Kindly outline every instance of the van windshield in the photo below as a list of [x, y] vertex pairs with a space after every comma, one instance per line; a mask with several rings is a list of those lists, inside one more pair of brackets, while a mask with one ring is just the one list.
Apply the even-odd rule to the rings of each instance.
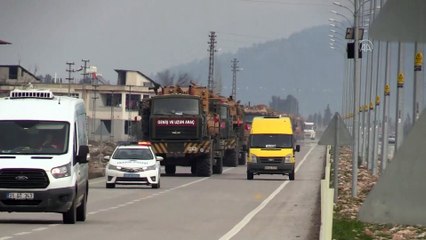
[[20, 154], [24, 155], [45, 154], [63, 154], [67, 152], [68, 150], [69, 123], [65, 122], [30, 120], [7, 120], [3, 121], [0, 121], [0, 154]]
[[250, 147], [253, 148], [292, 148], [292, 135], [286, 134], [255, 134], [250, 136]]

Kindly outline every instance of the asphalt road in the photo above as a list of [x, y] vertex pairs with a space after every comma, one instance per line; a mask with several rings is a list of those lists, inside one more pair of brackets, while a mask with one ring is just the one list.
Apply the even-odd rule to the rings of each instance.
[[190, 168], [178, 168], [176, 176], [161, 176], [161, 189], [153, 189], [143, 186], [119, 186], [114, 189], [106, 189], [104, 178], [92, 179], [90, 183], [88, 210], [88, 216], [86, 222], [73, 225], [63, 225], [61, 214], [45, 213], [0, 213], [0, 240], [15, 239], [43, 240], [48, 239], [94, 239], [98, 240], [119, 239], [217, 239], [267, 239], [310, 240], [319, 239], [320, 217], [319, 203], [320, 183], [323, 173], [325, 147], [317, 146], [315, 142], [303, 143], [301, 152], [296, 155], [297, 160], [296, 181], [289, 181], [287, 176], [277, 175], [255, 175], [252, 181], [246, 180], [245, 166], [225, 169], [223, 174], [205, 178], [190, 176]]

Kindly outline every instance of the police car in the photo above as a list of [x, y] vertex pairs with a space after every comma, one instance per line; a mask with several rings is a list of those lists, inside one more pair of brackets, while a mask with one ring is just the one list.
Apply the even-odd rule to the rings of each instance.
[[161, 172], [160, 161], [164, 159], [160, 156], [156, 156], [153, 151], [149, 142], [140, 142], [123, 145], [118, 145], [111, 156], [105, 156], [104, 159], [109, 161], [105, 169], [106, 183], [106, 188], [114, 188], [116, 184], [129, 185], [149, 185], [153, 188], [160, 188], [160, 180]]

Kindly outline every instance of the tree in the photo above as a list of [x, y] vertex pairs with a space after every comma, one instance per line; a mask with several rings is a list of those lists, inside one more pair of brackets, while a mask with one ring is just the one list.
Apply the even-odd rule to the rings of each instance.
[[174, 85], [175, 75], [170, 72], [169, 70], [167, 70], [157, 73], [156, 80], [159, 83], [163, 86], [165, 86]]
[[45, 74], [47, 75], [42, 76], [44, 75], [38, 75], [37, 78], [40, 79], [42, 83], [54, 83], [54, 78], [49, 74]]
[[180, 73], [177, 78], [176, 85], [181, 86], [189, 86], [191, 83], [192, 82], [196, 84], [198, 84], [198, 81], [193, 78], [189, 73]]
[[332, 116], [332, 114], [328, 103], [327, 106], [324, 112], [323, 120], [322, 124], [324, 125], [322, 126], [327, 126], [331, 120]]
[[315, 113], [313, 117], [313, 122], [314, 120], [315, 125], [320, 126], [322, 126], [323, 120], [322, 115], [321, 117], [321, 113]]
[[157, 73], [155, 78], [157, 82], [163, 86], [168, 86], [175, 85], [175, 84], [179, 86], [189, 86], [192, 82], [197, 84], [198, 82], [191, 74], [187, 73], [179, 73], [176, 77], [176, 74], [170, 72], [170, 70], [167, 70]]
[[281, 97], [276, 96], [272, 96], [271, 103], [270, 101], [269, 105], [273, 110], [278, 112], [292, 114], [297, 115], [299, 114], [299, 110], [298, 101], [294, 96], [290, 95], [288, 95], [286, 99], [281, 99]]

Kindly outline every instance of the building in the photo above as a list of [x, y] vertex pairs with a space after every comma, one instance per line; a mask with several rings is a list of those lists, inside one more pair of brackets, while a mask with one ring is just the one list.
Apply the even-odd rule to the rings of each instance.
[[[101, 84], [95, 78], [91, 78], [91, 84], [61, 83], [42, 83], [35, 77], [27, 81], [20, 81], [19, 84], [10, 84], [10, 78], [0, 83], [0, 95], [6, 96], [10, 90], [17, 88], [22, 88], [28, 86], [30, 82], [32, 87], [38, 89], [49, 89], [56, 95], [67, 95], [83, 99], [85, 103], [88, 119], [89, 139], [96, 141], [110, 141], [115, 142], [120, 141], [135, 140], [134, 137], [140, 125], [140, 117], [138, 114], [138, 103], [144, 98], [149, 98], [154, 95], [156, 90], [161, 86], [140, 71], [116, 69], [118, 76], [117, 85]], [[6, 73], [8, 71], [2, 70]]]
[[30, 72], [21, 66], [17, 65], [0, 65], [0, 85], [4, 85], [21, 86], [24, 84], [28, 84], [30, 82], [40, 82], [40, 79], [39, 79], [34, 75]]

